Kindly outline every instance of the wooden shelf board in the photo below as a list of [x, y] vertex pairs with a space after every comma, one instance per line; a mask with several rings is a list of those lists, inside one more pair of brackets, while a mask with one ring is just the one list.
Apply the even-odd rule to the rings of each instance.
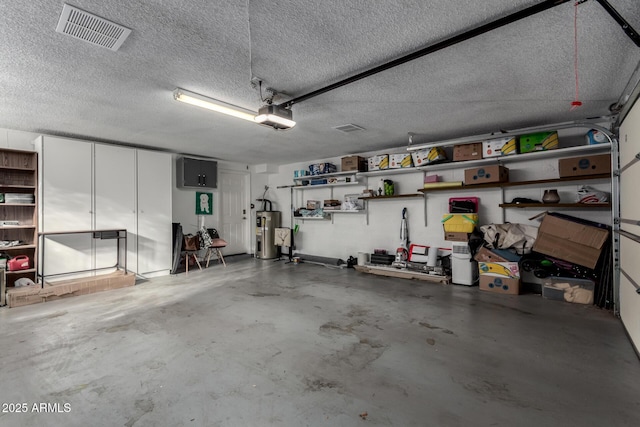
[[502, 208], [581, 208], [579, 209], [588, 208], [611, 208], [611, 203], [521, 203], [517, 204], [509, 203], [498, 204]]
[[21, 171], [34, 172], [37, 170], [33, 168], [22, 167], [4, 166], [0, 166], [0, 171], [4, 170]]
[[13, 226], [9, 225], [1, 226], [0, 224], [0, 230], [13, 229], [34, 229], [36, 228], [35, 225], [21, 225]]
[[602, 174], [598, 175], [580, 176], [573, 177], [559, 178], [525, 181], [511, 182], [493, 183], [469, 185], [465, 185], [458, 187], [445, 187], [441, 188], [419, 189], [417, 191], [425, 193], [429, 192], [446, 191], [474, 190], [479, 189], [511, 187], [529, 185], [539, 185], [544, 184], [566, 182], [590, 180], [603, 179], [611, 179], [610, 174]]
[[368, 200], [396, 199], [399, 198], [424, 198], [423, 194], [401, 194], [397, 195], [376, 196], [372, 197], [358, 197], [358, 199], [370, 201]]
[[36, 206], [35, 203], [0, 203], [0, 207], [5, 206], [20, 207], [24, 206], [25, 207], [34, 207]]
[[32, 269], [28, 269], [13, 271], [8, 271], [8, 270], [4, 273], [7, 275], [13, 275], [29, 273], [33, 273], [37, 270], [34, 268], [30, 268]]
[[36, 246], [32, 244], [28, 245], [24, 245], [6, 246], [0, 246], [0, 251], [19, 250], [29, 249], [33, 249], [37, 247]]
[[0, 184], [0, 188], [5, 189], [35, 189], [36, 187], [37, 186], [31, 185], [20, 185], [4, 184]]

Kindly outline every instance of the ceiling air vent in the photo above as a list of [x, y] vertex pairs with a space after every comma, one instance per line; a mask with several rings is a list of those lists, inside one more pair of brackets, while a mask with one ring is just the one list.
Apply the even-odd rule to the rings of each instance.
[[56, 28], [56, 32], [63, 33], [84, 41], [116, 51], [120, 47], [131, 32], [131, 30], [118, 24], [106, 20], [102, 18], [69, 5], [64, 4], [60, 18]]
[[341, 126], [333, 127], [333, 129], [345, 133], [349, 133], [357, 131], [361, 131], [365, 130], [365, 129], [361, 127], [354, 124], [346, 124]]

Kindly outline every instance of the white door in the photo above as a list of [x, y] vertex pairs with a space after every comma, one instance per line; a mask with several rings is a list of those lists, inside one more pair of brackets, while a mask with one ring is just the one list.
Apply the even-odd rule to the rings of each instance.
[[634, 344], [636, 349], [640, 349], [640, 264], [638, 260], [640, 256], [640, 200], [637, 188], [640, 177], [640, 162], [637, 157], [640, 152], [640, 102], [636, 102], [634, 106], [624, 120], [619, 130], [620, 162], [621, 171], [620, 178], [620, 282], [619, 287], [620, 315], [630, 338]]
[[249, 193], [249, 174], [245, 172], [239, 171], [221, 170], [219, 174], [219, 181], [218, 185], [220, 197], [221, 227], [219, 231], [222, 238], [228, 242], [227, 246], [223, 251], [224, 255], [242, 254], [248, 252], [249, 242], [248, 243], [250, 216], [248, 195]]
[[[127, 270], [136, 272], [136, 199], [135, 150], [130, 148], [118, 146], [101, 144], [94, 144], [94, 176], [95, 229], [127, 229]], [[119, 255], [122, 266], [124, 264], [124, 250], [117, 254], [117, 240], [95, 240], [96, 254], [96, 268], [100, 269], [116, 265]], [[124, 247], [124, 240], [119, 243]]]
[[164, 274], [168, 274], [172, 266], [172, 156], [167, 153], [143, 150], [137, 150], [138, 214], [137, 235], [138, 273], [145, 276]]
[[[92, 230], [93, 215], [92, 208], [92, 161], [93, 143], [46, 136], [39, 138], [36, 144], [40, 155], [39, 174], [40, 180], [39, 203], [39, 232], [85, 231]], [[47, 237], [41, 241], [39, 249], [41, 256], [40, 273], [47, 275], [93, 269], [93, 240], [91, 234], [66, 234]]]

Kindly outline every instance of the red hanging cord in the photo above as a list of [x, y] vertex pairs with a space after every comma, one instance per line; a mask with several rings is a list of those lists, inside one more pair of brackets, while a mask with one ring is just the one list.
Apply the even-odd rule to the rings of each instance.
[[579, 84], [578, 61], [578, 27], [577, 16], [578, 6], [581, 2], [577, 1], [574, 5], [574, 63], [575, 85], [575, 96], [574, 101], [571, 102], [571, 106], [570, 111], [574, 110], [583, 105], [579, 98]]

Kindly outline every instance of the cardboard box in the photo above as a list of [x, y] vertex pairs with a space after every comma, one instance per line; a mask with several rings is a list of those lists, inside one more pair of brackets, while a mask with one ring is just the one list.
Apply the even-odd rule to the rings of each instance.
[[135, 285], [135, 274], [125, 274], [121, 271], [117, 271], [112, 273], [75, 279], [67, 280], [51, 283], [45, 283], [44, 288], [38, 285], [9, 289], [7, 292], [7, 303], [10, 308], [45, 302], [75, 296], [89, 294], [102, 291], [116, 289]]
[[520, 278], [520, 273], [519, 266], [518, 262], [479, 262], [479, 271], [480, 275], [484, 275], [500, 277], [515, 278]]
[[442, 161], [447, 159], [445, 151], [442, 147], [436, 147], [426, 150], [421, 150], [413, 151], [411, 154], [414, 166], [418, 167], [437, 162]]
[[538, 235], [532, 249], [537, 252], [589, 268], [595, 268], [603, 248], [608, 239], [609, 230], [579, 223], [552, 215], [545, 215], [539, 228]]
[[408, 168], [413, 166], [411, 154], [407, 152], [408, 153], [394, 154], [389, 155], [389, 168], [392, 169]]
[[574, 303], [591, 305], [594, 301], [594, 296], [595, 284], [592, 280], [575, 278], [549, 277], [544, 282], [542, 290], [542, 294], [544, 298], [569, 302]]
[[481, 274], [479, 280], [479, 286], [480, 290], [504, 294], [515, 295], [519, 295], [520, 291], [520, 278], [513, 278], [490, 276]]
[[501, 256], [493, 252], [489, 249], [485, 247], [481, 247], [476, 253], [474, 259], [479, 262], [491, 263], [500, 262], [507, 262], [510, 261]]
[[465, 171], [464, 184], [468, 185], [489, 183], [508, 182], [509, 178], [509, 169], [503, 166], [497, 165], [493, 165], [491, 166], [486, 166], [477, 168], [467, 169]]
[[471, 233], [478, 224], [478, 214], [472, 213], [467, 213], [465, 214], [447, 214], [443, 215], [442, 223], [444, 228], [444, 232], [458, 232]]
[[482, 143], [478, 141], [478, 143], [454, 145], [453, 150], [453, 161], [460, 161], [482, 159], [483, 149]]
[[445, 231], [444, 234], [444, 239], [447, 241], [468, 242], [469, 240], [469, 233], [463, 232], [451, 232]]
[[367, 171], [367, 161], [364, 157], [356, 156], [349, 156], [341, 158], [341, 171], [360, 171], [362, 172]]
[[485, 158], [498, 157], [508, 155], [512, 155], [517, 154], [517, 142], [515, 137], [507, 137], [503, 138], [499, 138], [485, 141], [482, 142], [482, 157]]
[[520, 153], [526, 153], [536, 151], [544, 151], [558, 148], [559, 141], [557, 132], [539, 132], [520, 136], [519, 145]]
[[389, 163], [388, 154], [378, 155], [372, 156], [368, 158], [368, 171], [383, 170], [388, 169]]
[[606, 174], [611, 174], [611, 154], [602, 154], [600, 155], [593, 155], [558, 159], [559, 171], [559, 176], [562, 178], [567, 177], [593, 175]]
[[317, 209], [321, 207], [322, 207], [322, 202], [317, 200], [307, 200], [306, 205], [306, 209], [311, 210]]

